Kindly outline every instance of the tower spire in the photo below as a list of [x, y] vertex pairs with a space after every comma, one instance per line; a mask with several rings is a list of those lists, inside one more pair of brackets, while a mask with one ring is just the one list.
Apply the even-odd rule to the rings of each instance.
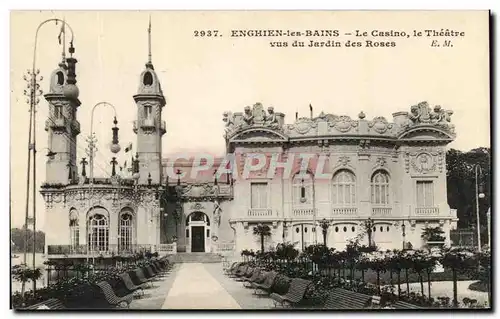
[[152, 59], [151, 38], [151, 14], [149, 17], [148, 35], [148, 61], [146, 65], [146, 66], [152, 69], [153, 69]]

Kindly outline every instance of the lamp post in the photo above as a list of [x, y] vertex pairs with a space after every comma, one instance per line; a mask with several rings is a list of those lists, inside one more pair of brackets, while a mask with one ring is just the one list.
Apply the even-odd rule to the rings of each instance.
[[490, 209], [488, 209], [487, 214], [487, 221], [488, 239], [488, 246], [491, 250], [491, 213]]
[[478, 251], [479, 252], [481, 252], [481, 243], [480, 224], [480, 220], [479, 203], [479, 199], [483, 199], [485, 196], [483, 192], [483, 188], [482, 183], [478, 185], [478, 175], [481, 176], [482, 174], [482, 170], [480, 165], [476, 163], [475, 168], [475, 183], [476, 203], [476, 207], [477, 229]]
[[[27, 83], [27, 90], [24, 90], [24, 95], [27, 96], [27, 101], [30, 107], [29, 111], [30, 115], [28, 135], [29, 135], [28, 142], [27, 177], [25, 225], [25, 239], [23, 261], [26, 266], [27, 259], [28, 240], [29, 208], [30, 171], [31, 167], [33, 171], [33, 186], [32, 190], [33, 204], [33, 215], [31, 219], [33, 224], [33, 257], [32, 264], [34, 270], [36, 266], [36, 180], [36, 107], [39, 103], [39, 98], [43, 93], [38, 82], [42, 81], [43, 77], [39, 75], [41, 71], [36, 68], [37, 45], [38, 35], [42, 26], [49, 22], [62, 22], [62, 27], [60, 35], [65, 33], [65, 28], [68, 27], [71, 33], [71, 38], [69, 51], [71, 60], [74, 52], [73, 42], [74, 36], [72, 28], [63, 20], [52, 18], [44, 21], [39, 24], [36, 30], [34, 44], [32, 67], [23, 78]], [[62, 53], [63, 64], [66, 62], [65, 49], [65, 38]], [[33, 293], [36, 293], [36, 281], [33, 281]], [[31, 164], [31, 154], [33, 151], [33, 160]], [[23, 294], [24, 297], [24, 289]]]
[[95, 154], [97, 151], [96, 143], [97, 145], [97, 139], [93, 130], [93, 124], [94, 114], [95, 110], [98, 106], [105, 105], [112, 107], [114, 114], [114, 118], [113, 122], [114, 126], [112, 129], [113, 135], [112, 142], [110, 146], [110, 151], [115, 154], [119, 152], [121, 148], [119, 144], [118, 137], [118, 130], [117, 123], [116, 108], [110, 103], [102, 101], [104, 102], [99, 102], [93, 106], [91, 113], [91, 118], [90, 133], [87, 139], [88, 147], [86, 150], [86, 152], [89, 157], [89, 162], [90, 184], [93, 185], [94, 181], [94, 177], [93, 173], [94, 167], [93, 163]]
[[368, 246], [371, 247], [372, 247], [372, 229], [374, 224], [372, 219], [369, 217], [365, 222], [365, 226], [368, 236]]
[[322, 228], [323, 240], [323, 241], [325, 248], [327, 245], [326, 241], [327, 233], [328, 229], [330, 225], [330, 221], [326, 220], [324, 217], [323, 219], [320, 223], [320, 227]]
[[406, 226], [404, 220], [402, 220], [402, 223], [401, 227], [402, 231], [403, 245], [402, 249], [405, 250], [406, 245], [405, 240], [406, 232], [405, 234]]
[[181, 206], [181, 201], [182, 189], [183, 189], [181, 185], [180, 178], [182, 171], [179, 169], [176, 170], [177, 179], [177, 183], [175, 187], [176, 195], [176, 208], [174, 217], [176, 224], [176, 236], [178, 239], [178, 226], [180, 218], [180, 214], [182, 213]]

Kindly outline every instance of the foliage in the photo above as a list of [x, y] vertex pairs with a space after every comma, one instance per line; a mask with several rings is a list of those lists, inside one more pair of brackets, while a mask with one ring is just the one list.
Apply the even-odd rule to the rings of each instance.
[[445, 239], [446, 238], [442, 235], [445, 233], [442, 229], [442, 228], [438, 226], [439, 227], [428, 227], [424, 228], [422, 234], [421, 233], [421, 238], [428, 242], [431, 241], [444, 241]]
[[[11, 239], [14, 244], [12, 251], [17, 253], [24, 252], [24, 247], [26, 231], [25, 227], [21, 228], [11, 228]], [[42, 231], [36, 231], [36, 248], [35, 252], [40, 253], [44, 253], [45, 239], [45, 233]], [[28, 252], [33, 252], [33, 231], [30, 229], [27, 230], [28, 239], [27, 246]]]
[[[133, 263], [116, 267], [108, 267], [103, 270], [96, 270], [92, 264], [75, 264], [72, 269], [83, 272], [87, 275], [64, 279], [41, 289], [37, 289], [36, 296], [30, 291], [26, 292], [23, 300], [21, 293], [17, 292], [12, 295], [12, 304], [14, 308], [23, 307], [38, 303], [51, 298], [58, 298], [67, 308], [92, 308], [100, 305], [101, 300], [101, 296], [96, 284], [101, 281], [107, 281], [113, 286], [118, 287], [120, 280], [119, 274], [140, 267], [149, 265], [152, 260], [141, 259]], [[54, 266], [59, 269], [68, 268], [72, 263], [65, 263]], [[18, 278], [36, 277], [27, 271], [22, 277], [18, 274]]]
[[283, 243], [276, 246], [276, 255], [277, 257], [282, 259], [293, 260], [298, 257], [299, 253], [299, 252], [296, 248], [295, 250], [294, 244], [290, 243]]
[[[448, 297], [431, 298], [425, 295], [430, 287], [424, 289], [424, 278], [428, 281], [450, 280], [469, 279], [480, 276], [478, 272], [478, 264], [482, 267], [485, 276], [490, 274], [491, 266], [491, 254], [487, 251], [479, 253], [462, 249], [411, 250], [377, 251], [364, 252], [365, 246], [359, 246], [358, 240], [348, 244], [345, 251], [336, 251], [328, 248], [323, 245], [312, 245], [296, 258], [288, 260], [284, 258], [286, 247], [293, 249], [293, 245], [287, 244], [278, 245], [277, 250], [258, 254], [256, 265], [268, 270], [275, 270], [280, 274], [271, 292], [282, 294], [286, 292], [290, 278], [304, 278], [312, 281], [313, 285], [306, 291], [304, 303], [306, 306], [321, 307], [330, 289], [338, 287], [370, 295], [380, 295], [382, 307], [390, 307], [397, 299], [428, 308], [449, 308], [454, 306]], [[408, 282], [420, 282], [421, 288], [421, 293], [410, 292], [409, 294], [404, 292], [398, 297], [397, 289], [390, 285], [393, 281], [392, 274], [401, 273], [402, 269], [409, 273]], [[480, 308], [484, 305], [478, 305], [476, 300], [463, 299], [459, 307]], [[356, 271], [362, 270], [365, 275], [365, 280], [360, 280], [359, 275], [349, 277], [345, 275], [345, 269], [350, 269], [352, 274]], [[441, 273], [432, 272], [438, 261], [442, 263], [446, 269]], [[311, 268], [314, 263], [319, 268]], [[453, 267], [453, 273], [449, 267]], [[389, 271], [391, 272], [389, 281]]]
[[271, 236], [271, 230], [269, 226], [264, 224], [259, 223], [258, 225], [253, 228], [253, 234], [258, 236], [260, 237], [261, 245], [261, 252], [264, 252], [264, 238], [270, 236]]
[[15, 280], [20, 282], [35, 281], [41, 278], [42, 276], [42, 270], [39, 268], [35, 268], [35, 269], [27, 267], [25, 264], [21, 264], [17, 265], [13, 265], [11, 273], [12, 276]]
[[[457, 215], [459, 219], [459, 227], [470, 226], [470, 222], [476, 220], [475, 214], [476, 210], [475, 175], [475, 165], [479, 164], [483, 174], [478, 177], [479, 181], [484, 187], [485, 198], [479, 201], [481, 224], [486, 224], [486, 212], [491, 205], [491, 149], [482, 147], [467, 152], [463, 152], [453, 149], [448, 150], [446, 157], [447, 181], [447, 188], [448, 202], [451, 208], [457, 209]], [[487, 238], [486, 233], [482, 238], [486, 241]]]

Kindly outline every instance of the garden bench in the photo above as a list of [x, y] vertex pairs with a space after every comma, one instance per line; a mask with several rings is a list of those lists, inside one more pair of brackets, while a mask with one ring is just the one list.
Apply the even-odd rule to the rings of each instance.
[[151, 279], [147, 278], [144, 274], [143, 270], [140, 268], [138, 268], [134, 271], [130, 271], [129, 274], [130, 275], [132, 280], [134, 281], [134, 277], [137, 281], [133, 282], [137, 285], [149, 283], [151, 287], [152, 285]]
[[241, 281], [240, 282], [251, 277], [256, 269], [256, 268], [251, 267], [247, 267], [247, 270], [239, 277], [234, 279], [237, 281]]
[[279, 303], [283, 307], [286, 305], [295, 305], [302, 301], [304, 297], [305, 293], [307, 289], [312, 283], [312, 281], [299, 278], [293, 278], [290, 284], [288, 291], [285, 295], [281, 295], [276, 293], [273, 293], [269, 296], [273, 299], [275, 308]]
[[154, 280], [157, 274], [153, 271], [151, 267], [149, 265], [142, 268], [143, 272], [147, 279]]
[[117, 307], [124, 307], [128, 308], [134, 297], [133, 294], [130, 294], [122, 297], [118, 297], [109, 283], [105, 281], [100, 282], [96, 284], [101, 290], [105, 297], [105, 298], [109, 305]]
[[125, 286], [128, 290], [132, 292], [135, 291], [140, 291], [144, 296], [144, 286], [147, 284], [142, 284], [138, 285], [134, 284], [129, 274], [127, 273], [123, 273], [119, 275], [125, 285]]
[[269, 292], [273, 285], [278, 274], [274, 271], [270, 271], [267, 275], [265, 279], [262, 283], [251, 283], [251, 287], [254, 288], [254, 294], [257, 294], [257, 291], [263, 291], [267, 293], [269, 293]]
[[369, 306], [372, 300], [372, 296], [367, 295], [339, 288], [335, 288], [329, 294], [323, 308], [326, 309], [363, 309]]
[[232, 267], [225, 272], [226, 275], [231, 277], [239, 268], [243, 266], [243, 263], [240, 262], [232, 265], [234, 266]]
[[246, 277], [242, 279], [244, 285], [249, 282], [255, 282], [260, 276], [261, 278], [262, 273], [261, 269], [257, 268], [255, 268], [251, 276], [250, 277]]
[[247, 265], [242, 265], [234, 272], [229, 276], [233, 278], [237, 277], [241, 277], [247, 270], [249, 266]]
[[264, 282], [264, 281], [267, 277], [269, 273], [270, 272], [259, 270], [259, 274], [258, 275], [255, 279], [253, 278], [248, 279], [247, 281], [243, 283], [243, 286], [247, 288], [251, 288], [253, 283], [258, 284], [260, 284]]
[[66, 308], [62, 302], [58, 299], [53, 298], [24, 308], [21, 308], [21, 310], [53, 310], [66, 309]]
[[413, 304], [402, 301], [398, 301], [391, 305], [393, 309], [423, 309], [423, 308]]

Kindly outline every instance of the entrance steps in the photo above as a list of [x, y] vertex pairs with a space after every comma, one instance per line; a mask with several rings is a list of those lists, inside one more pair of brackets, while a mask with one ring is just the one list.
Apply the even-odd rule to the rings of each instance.
[[177, 263], [218, 263], [222, 262], [223, 258], [221, 255], [213, 253], [205, 253], [179, 253], [171, 255], [167, 258], [172, 262]]

